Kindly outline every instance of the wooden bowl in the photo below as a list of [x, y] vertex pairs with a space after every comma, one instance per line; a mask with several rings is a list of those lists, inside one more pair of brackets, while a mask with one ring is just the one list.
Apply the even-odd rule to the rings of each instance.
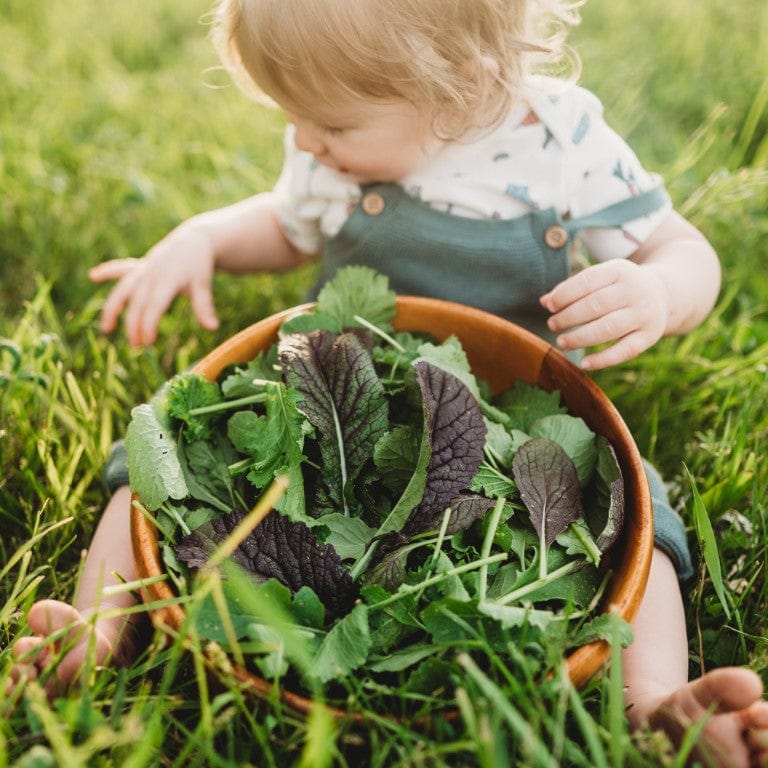
[[[646, 586], [653, 546], [653, 529], [651, 499], [641, 456], [627, 427], [617, 410], [598, 386], [566, 357], [536, 336], [518, 326], [488, 313], [451, 302], [419, 297], [398, 297], [395, 330], [430, 333], [441, 340], [451, 335], [459, 337], [474, 373], [489, 383], [495, 394], [509, 389], [518, 378], [549, 390], [558, 390], [569, 412], [584, 419], [593, 431], [606, 437], [614, 448], [624, 477], [625, 495], [625, 520], [621, 536], [610, 554], [614, 571], [601, 605], [603, 611], [615, 610], [624, 620], [631, 621], [636, 614]], [[227, 365], [247, 361], [276, 341], [279, 327], [289, 317], [310, 307], [306, 305], [267, 318], [241, 331], [216, 348], [195, 366], [194, 371], [213, 381]], [[164, 571], [158, 552], [157, 528], [144, 514], [132, 506], [131, 515], [132, 538], [138, 578], [160, 576]], [[578, 688], [586, 683], [608, 660], [611, 647], [604, 641], [596, 641], [577, 649], [567, 657], [570, 679]], [[181, 606], [172, 605], [151, 611], [154, 625], [178, 630], [185, 618]], [[175, 596], [167, 580], [145, 587], [144, 602], [167, 601]], [[267, 694], [274, 689], [271, 684], [243, 669], [235, 668], [236, 675], [259, 692]], [[285, 703], [306, 713], [312, 706], [312, 701], [289, 691], [280, 691]]]

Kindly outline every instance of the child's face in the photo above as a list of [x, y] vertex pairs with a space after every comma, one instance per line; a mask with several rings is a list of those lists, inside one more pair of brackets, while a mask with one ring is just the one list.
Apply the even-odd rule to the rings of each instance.
[[349, 99], [331, 109], [301, 113], [289, 112], [288, 117], [295, 127], [295, 141], [298, 149], [312, 153], [319, 163], [349, 175], [360, 183], [396, 181], [423, 166], [443, 144], [431, 131], [431, 120], [426, 110], [422, 111], [409, 102], [404, 100], [384, 104]]

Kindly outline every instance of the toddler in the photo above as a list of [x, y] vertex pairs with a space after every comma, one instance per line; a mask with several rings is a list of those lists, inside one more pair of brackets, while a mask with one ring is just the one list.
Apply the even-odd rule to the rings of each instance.
[[[624, 141], [605, 124], [598, 99], [560, 75], [566, 57], [565, 29], [577, 20], [575, 4], [553, 0], [219, 0], [214, 35], [224, 63], [244, 87], [284, 109], [287, 119], [284, 167], [274, 190], [186, 220], [141, 258], [105, 262], [90, 272], [94, 282], [117, 281], [104, 303], [101, 327], [111, 333], [121, 315], [131, 345], [154, 344], [159, 320], [177, 295], [187, 294], [198, 321], [208, 330], [218, 327], [211, 292], [213, 271], [287, 270], [309, 259], [321, 259], [318, 287], [342, 265], [363, 263], [387, 275], [394, 291], [455, 300], [504, 316], [542, 335], [590, 371], [619, 364], [640, 354], [664, 336], [685, 333], [701, 322], [713, 307], [720, 285], [719, 259], [701, 233], [673, 210], [660, 180], [645, 171]], [[679, 741], [690, 723], [707, 718], [701, 744], [715, 764], [748, 766], [768, 756], [760, 736], [768, 726], [768, 707], [758, 675], [743, 668], [718, 669], [689, 682], [685, 619], [679, 582], [692, 574], [683, 525], [669, 504], [659, 476], [649, 467], [657, 539], [647, 590], [634, 626], [635, 641], [624, 653], [627, 713], [632, 727], [657, 726]], [[116, 613], [132, 600], [128, 595], [103, 599], [102, 587], [135, 574], [129, 535], [129, 493], [123, 465], [110, 478], [116, 490], [95, 533], [74, 607], [50, 599], [33, 605], [28, 620], [35, 635], [17, 641], [17, 675], [38, 673], [52, 659], [44, 638], [58, 629], [90, 626], [97, 658], [130, 658], [130, 624]], [[68, 684], [82, 665], [87, 644], [83, 637], [56, 668], [56, 680]]]

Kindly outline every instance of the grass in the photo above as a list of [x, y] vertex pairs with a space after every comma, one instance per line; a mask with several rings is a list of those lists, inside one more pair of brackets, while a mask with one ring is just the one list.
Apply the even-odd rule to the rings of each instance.
[[[86, 269], [107, 257], [140, 255], [185, 216], [269, 188], [280, 169], [281, 116], [251, 104], [216, 69], [204, 22], [208, 0], [136, 0], [109, 4], [109, 13], [93, 0], [0, 0], [5, 43], [0, 52], [0, 351], [0, 686], [10, 667], [12, 639], [25, 630], [25, 613], [33, 600], [46, 596], [71, 599], [82, 555], [106, 498], [98, 479], [108, 444], [125, 429], [131, 405], [145, 399], [164, 379], [249, 322], [300, 301], [312, 270], [290, 275], [216, 279], [223, 326], [214, 334], [198, 329], [181, 301], [163, 322], [161, 345], [137, 353], [118, 335], [107, 339], [96, 330], [103, 292], [87, 284]], [[768, 8], [759, 0], [678, 1], [589, 0], [573, 40], [583, 57], [585, 84], [600, 93], [611, 122], [628, 137], [645, 164], [663, 174], [677, 206], [709, 236], [721, 255], [725, 277], [722, 294], [712, 317], [685, 338], [665, 340], [638, 360], [597, 376], [628, 421], [642, 451], [662, 468], [689, 526], [699, 572], [686, 592], [692, 673], [724, 664], [747, 664], [768, 680], [765, 577], [768, 408], [768, 279], [763, 243], [768, 232]], [[661, 738], [628, 734], [620, 706], [621, 666], [577, 692], [568, 686], [554, 657], [537, 666], [522, 654], [507, 685], [498, 688], [469, 659], [455, 697], [461, 718], [423, 728], [383, 721], [362, 729], [334, 722], [321, 707], [304, 719], [272, 700], [258, 706], [230, 678], [216, 683], [205, 674], [206, 661], [193, 640], [164, 647], [154, 641], [134, 669], [95, 671], [67, 697], [48, 703], [33, 684], [19, 705], [0, 704], [0, 765], [132, 766], [243, 765], [597, 765], [680, 765]], [[711, 526], [723, 576], [708, 568], [696, 541], [693, 516]]]

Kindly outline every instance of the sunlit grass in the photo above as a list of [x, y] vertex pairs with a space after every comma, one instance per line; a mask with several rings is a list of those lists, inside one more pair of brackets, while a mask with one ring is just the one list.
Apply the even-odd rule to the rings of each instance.
[[[131, 351], [120, 334], [107, 339], [96, 329], [103, 290], [88, 285], [86, 268], [108, 257], [139, 256], [171, 227], [194, 212], [230, 202], [270, 187], [280, 170], [282, 117], [248, 102], [219, 71], [206, 32], [207, 0], [135, 0], [104, 5], [91, 0], [0, 0], [0, 190], [0, 682], [4, 687], [11, 665], [11, 641], [22, 631], [30, 602], [47, 595], [71, 600], [82, 555], [106, 499], [99, 477], [110, 442], [124, 431], [131, 407], [239, 327], [301, 300], [312, 274], [216, 279], [222, 326], [216, 333], [199, 331], [182, 300], [162, 323], [161, 342], [154, 350]], [[677, 207], [704, 231], [720, 252], [725, 278], [721, 298], [709, 320], [682, 340], [666, 340], [638, 360], [597, 377], [627, 420], [643, 453], [660, 465], [697, 545], [690, 512], [694, 485], [715, 535], [728, 614], [697, 549], [697, 575], [686, 589], [692, 672], [724, 664], [748, 664], [768, 679], [766, 556], [768, 471], [764, 458], [768, 442], [768, 287], [764, 244], [768, 235], [768, 7], [760, 0], [697, 2], [589, 0], [574, 39], [584, 59], [584, 83], [598, 92], [613, 123], [626, 134], [646, 166], [663, 174]], [[628, 733], [620, 710], [620, 666], [576, 693], [552, 658], [549, 678], [520, 652], [519, 675], [500, 688], [469, 660], [454, 698], [461, 717], [451, 722], [370, 721], [364, 727], [333, 719], [321, 708], [308, 720], [274, 697], [261, 702], [208, 654], [191, 631], [163, 643], [156, 635], [131, 670], [95, 670], [70, 696], [49, 702], [32, 682], [0, 706], [0, 765], [230, 766], [495, 765], [503, 764], [642, 765], [674, 764], [663, 739]]]

